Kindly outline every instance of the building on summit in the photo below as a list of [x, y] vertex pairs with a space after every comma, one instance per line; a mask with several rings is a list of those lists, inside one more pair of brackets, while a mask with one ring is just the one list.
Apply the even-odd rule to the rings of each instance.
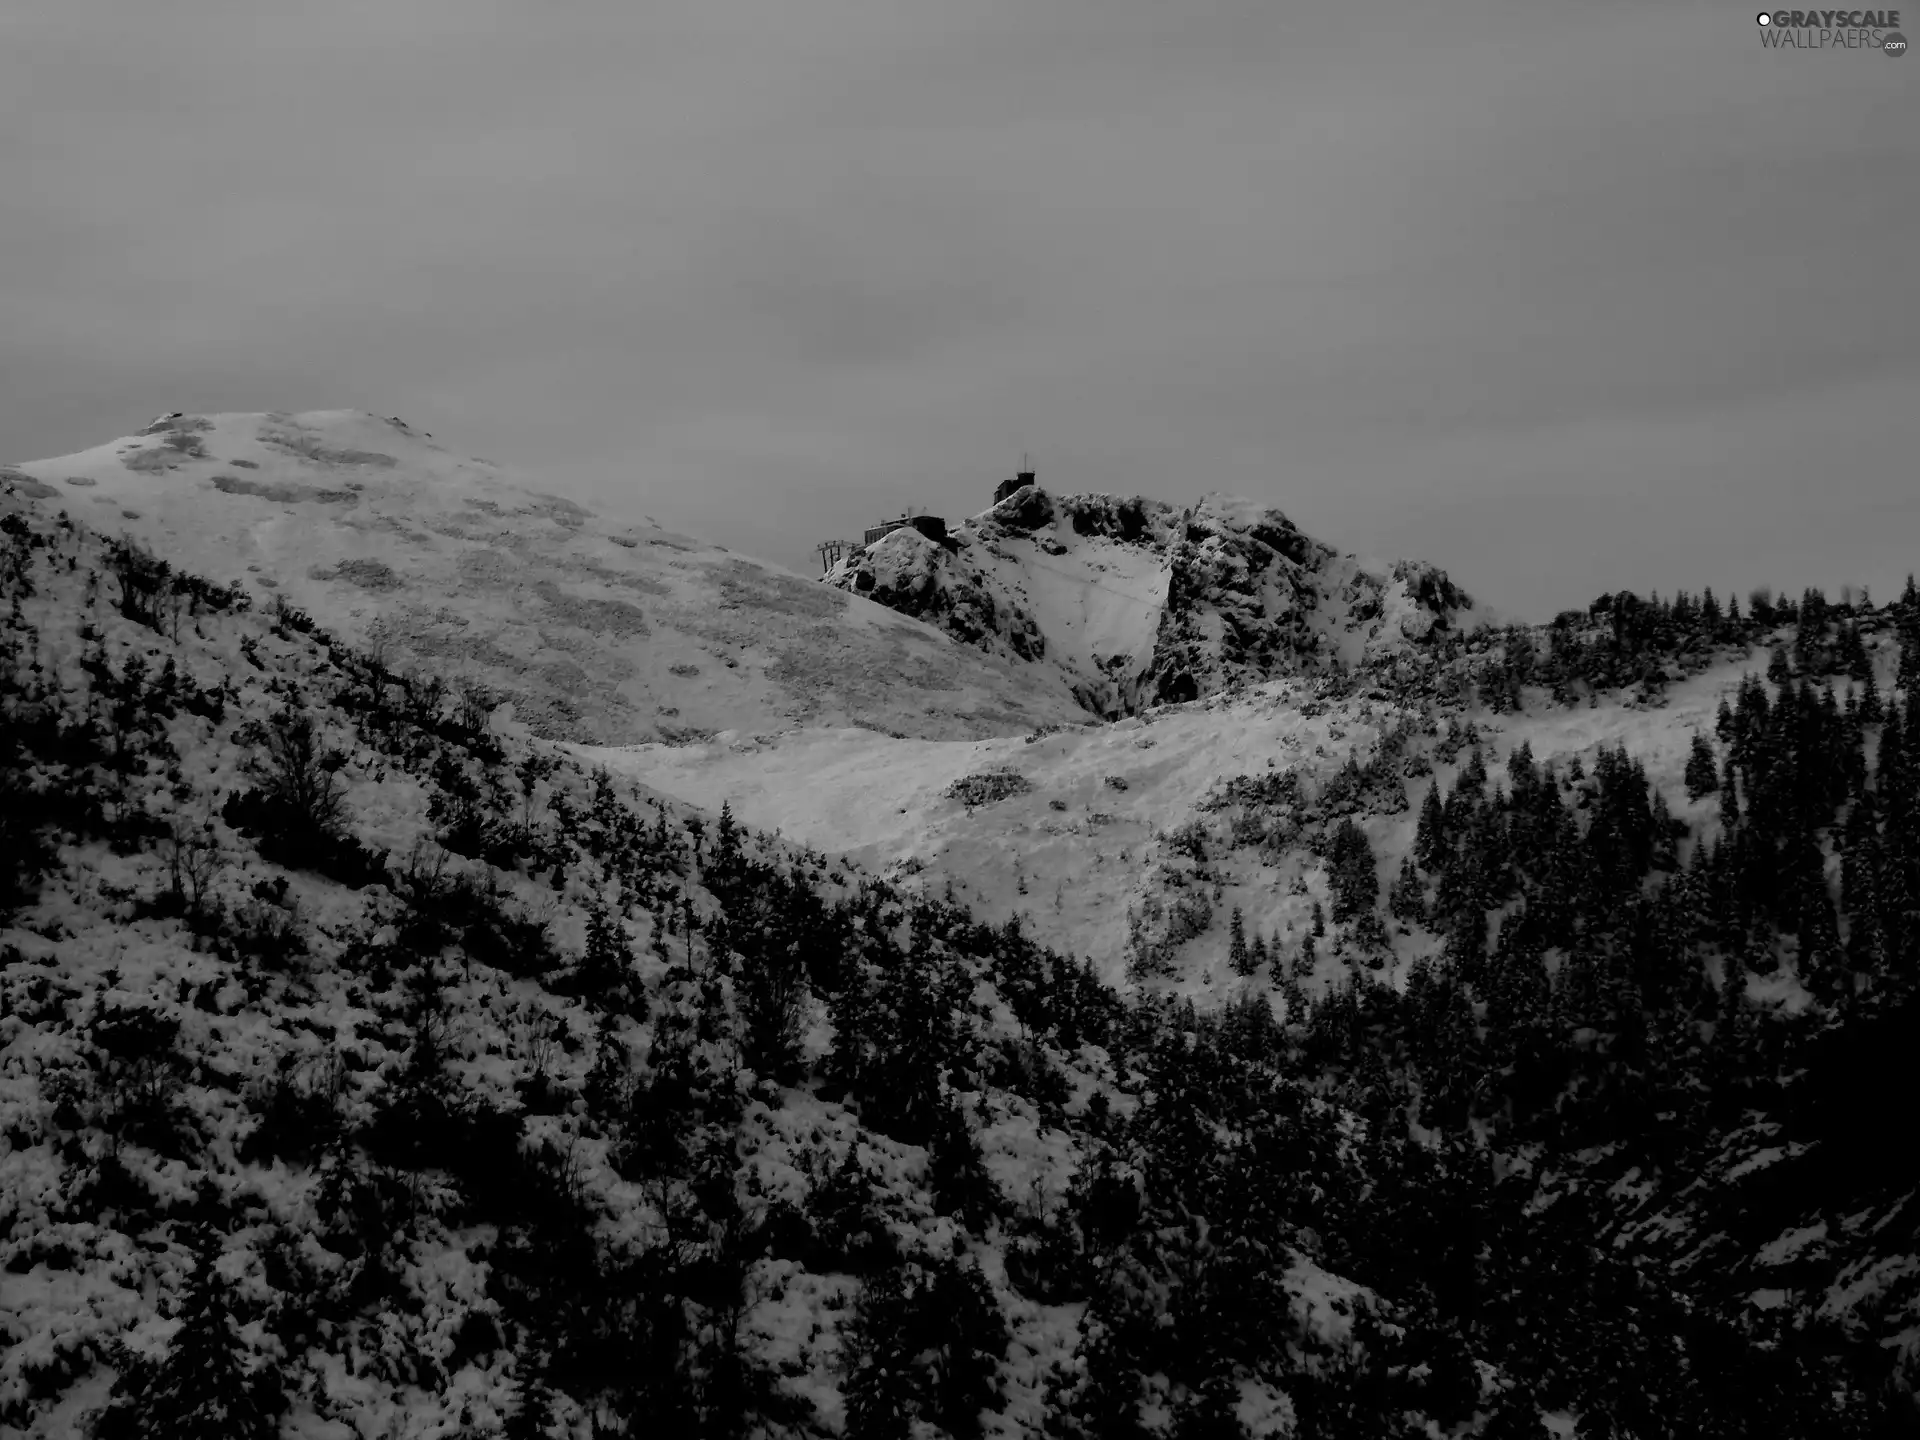
[[998, 504], [1021, 489], [1035, 484], [1035, 472], [1029, 468], [1019, 472], [1013, 477], [1003, 481], [996, 487], [994, 494], [994, 504]]
[[870, 546], [888, 534], [900, 529], [910, 527], [915, 529], [928, 539], [936, 543], [944, 542], [947, 536], [946, 521], [942, 518], [925, 514], [919, 515], [904, 513], [901, 517], [867, 529], [864, 533], [863, 545]]
[[[909, 508], [898, 517], [865, 529], [859, 545], [847, 540], [820, 541], [814, 548], [821, 557], [823, 573], [830, 573], [843, 558], [871, 546], [896, 530], [911, 527], [936, 544], [948, 544], [948, 526], [943, 518], [926, 514], [915, 514]], [[994, 492], [995, 505], [1024, 487], [1035, 485], [1035, 471], [1023, 468], [1013, 477], [999, 483]]]

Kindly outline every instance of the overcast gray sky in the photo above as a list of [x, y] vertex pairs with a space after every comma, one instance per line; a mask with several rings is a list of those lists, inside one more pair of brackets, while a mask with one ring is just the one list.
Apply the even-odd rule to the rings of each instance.
[[24, 460], [98, 444], [165, 410], [363, 408], [402, 416], [457, 448], [543, 474], [557, 490], [633, 506], [733, 547], [809, 570], [812, 543], [920, 503], [940, 514], [972, 513], [1027, 449], [1045, 485], [1189, 499], [1215, 489], [1266, 499], [1343, 549], [1431, 558], [1493, 604], [1537, 618], [1611, 588], [1891, 585], [1920, 563], [1920, 317], [1914, 294], [1920, 221], [1920, 58], [1762, 49], [1749, 0], [1451, 0], [1362, 5], [1194, 0], [519, 0], [9, 0], [0, 7], [0, 459]]

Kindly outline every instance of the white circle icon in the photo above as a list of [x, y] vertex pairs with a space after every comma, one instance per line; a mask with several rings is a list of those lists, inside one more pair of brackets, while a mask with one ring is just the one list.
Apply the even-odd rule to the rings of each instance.
[[1757, 16], [1757, 23], [1764, 28], [1772, 23], [1772, 16], [1767, 12], [1760, 12]]

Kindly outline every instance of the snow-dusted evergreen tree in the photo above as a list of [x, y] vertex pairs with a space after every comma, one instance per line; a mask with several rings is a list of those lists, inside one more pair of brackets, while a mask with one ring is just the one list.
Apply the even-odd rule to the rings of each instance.
[[915, 1340], [925, 1365], [923, 1415], [957, 1440], [975, 1440], [982, 1434], [984, 1413], [1005, 1409], [999, 1371], [1011, 1340], [1007, 1324], [991, 1288], [976, 1263], [961, 1264], [949, 1257], [939, 1258], [914, 1300], [921, 1331]]
[[1351, 920], [1372, 908], [1378, 896], [1378, 879], [1374, 856], [1365, 832], [1348, 816], [1334, 832], [1330, 855], [1333, 895], [1332, 917], [1336, 922]]
[[907, 1345], [912, 1330], [910, 1305], [903, 1271], [890, 1265], [862, 1281], [843, 1335], [846, 1440], [908, 1440], [914, 1416], [915, 1378]]
[[1910, 573], [1899, 599], [1890, 609], [1899, 646], [1899, 658], [1895, 684], [1910, 698], [1920, 693], [1920, 590], [1916, 589], [1914, 576]]
[[1432, 871], [1438, 867], [1446, 845], [1445, 820], [1440, 784], [1437, 779], [1429, 787], [1423, 801], [1417, 825], [1412, 855], [1422, 868]]
[[1245, 932], [1242, 908], [1235, 905], [1230, 914], [1228, 957], [1229, 967], [1234, 974], [1241, 976], [1251, 975], [1255, 968]]
[[1696, 732], [1692, 738], [1689, 756], [1683, 778], [1689, 800], [1696, 800], [1718, 789], [1717, 763], [1711, 746], [1704, 735]]
[[1424, 923], [1425, 914], [1424, 886], [1416, 869], [1411, 855], [1403, 856], [1401, 866], [1389, 893], [1388, 902], [1389, 913], [1397, 919]]
[[251, 1365], [233, 1311], [227, 1283], [215, 1267], [220, 1253], [216, 1233], [203, 1227], [191, 1241], [196, 1266], [177, 1314], [179, 1324], [157, 1363], [130, 1356], [92, 1433], [98, 1440], [275, 1440], [282, 1400], [268, 1370]]
[[553, 1398], [551, 1390], [538, 1375], [522, 1378], [516, 1386], [513, 1404], [506, 1417], [501, 1440], [551, 1440], [553, 1419]]
[[1311, 932], [1302, 938], [1300, 948], [1296, 953], [1293, 964], [1293, 972], [1296, 977], [1305, 978], [1313, 973], [1318, 960], [1315, 935]]
[[983, 1228], [1002, 1205], [1001, 1193], [986, 1166], [981, 1147], [956, 1097], [949, 1095], [941, 1107], [928, 1143], [929, 1177], [938, 1206], [972, 1228]]

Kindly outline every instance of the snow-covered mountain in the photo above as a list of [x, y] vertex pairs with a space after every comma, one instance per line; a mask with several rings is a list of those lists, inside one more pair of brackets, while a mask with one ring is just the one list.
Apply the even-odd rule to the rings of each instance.
[[[398, 422], [341, 413], [167, 418], [118, 446], [0, 473], [0, 1435], [475, 1440], [482, 1436], [1170, 1436], [1903, 1435], [1920, 1412], [1920, 1172], [1901, 1124], [1920, 998], [1920, 591], [1890, 603], [1607, 597], [1546, 627], [1491, 628], [1437, 573], [1361, 566], [1252, 509], [1017, 495], [942, 548], [892, 536], [863, 558], [917, 563], [941, 629], [646, 525], [629, 529], [445, 453]], [[520, 725], [555, 654], [620, 673], [577, 717]], [[853, 686], [804, 671], [807, 645], [868, 666]], [[677, 711], [727, 725], [702, 741], [647, 718]], [[509, 703], [491, 710], [437, 681], [463, 673]]]
[[1438, 568], [1420, 562], [1369, 563], [1310, 538], [1277, 509], [1214, 494], [1185, 510], [1160, 501], [1095, 494], [1055, 496], [1029, 483], [955, 528], [944, 543], [903, 527], [843, 559], [826, 577], [828, 584], [938, 625], [970, 646], [1022, 662], [1042, 685], [1057, 675], [1088, 712], [1105, 719], [1281, 676], [1322, 673], [1424, 644], [1435, 634], [1456, 633], [1490, 618]]
[[79, 453], [0, 469], [15, 493], [151, 545], [168, 563], [290, 603], [345, 639], [380, 645], [393, 661], [483, 688], [537, 734], [612, 744], [813, 725], [854, 725], [932, 739], [1008, 733], [1080, 715], [1069, 693], [1011, 661], [956, 644], [938, 630], [783, 569], [665, 529], [644, 514], [602, 515], [487, 461], [465, 458], [400, 420], [354, 411], [163, 416], [141, 432]]

